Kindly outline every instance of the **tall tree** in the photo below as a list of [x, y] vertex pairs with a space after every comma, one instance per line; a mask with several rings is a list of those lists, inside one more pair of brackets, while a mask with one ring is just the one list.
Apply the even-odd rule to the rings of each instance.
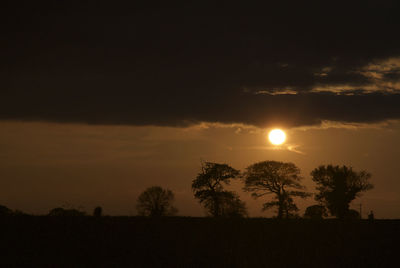
[[252, 195], [256, 198], [273, 193], [274, 197], [273, 200], [264, 204], [263, 207], [263, 211], [274, 207], [278, 208], [277, 218], [289, 217], [293, 214], [291, 213], [299, 210], [294, 202], [293, 197], [298, 197], [305, 198], [311, 195], [303, 190], [306, 188], [300, 184], [302, 178], [300, 175], [300, 169], [292, 163], [287, 163], [275, 161], [263, 161], [248, 166], [243, 176], [245, 182], [244, 191], [253, 192]]
[[365, 171], [356, 172], [351, 167], [343, 166], [342, 167], [330, 165], [325, 166], [321, 165], [313, 170], [311, 174], [313, 180], [317, 185], [317, 189], [319, 192], [315, 197], [316, 200], [326, 205], [332, 216], [333, 215], [340, 219], [346, 218], [349, 213], [349, 205], [352, 200], [361, 195], [361, 193], [373, 188], [373, 185], [369, 181], [371, 177], [371, 174]]
[[224, 185], [229, 185], [231, 180], [239, 177], [239, 171], [226, 164], [221, 164], [209, 162], [202, 163], [201, 171], [193, 181], [192, 184], [192, 188], [195, 198], [199, 199], [200, 203], [206, 208], [211, 215], [215, 217], [224, 216], [230, 216], [233, 214], [240, 215], [244, 215], [246, 210], [245, 208], [245, 204], [241, 201], [236, 193], [224, 189]]
[[167, 189], [163, 189], [162, 187], [158, 186], [148, 187], [138, 198], [137, 201], [137, 210], [139, 215], [144, 216], [160, 217], [161, 216], [172, 216], [176, 214], [177, 210], [172, 204], [174, 200], [174, 196], [173, 192]]

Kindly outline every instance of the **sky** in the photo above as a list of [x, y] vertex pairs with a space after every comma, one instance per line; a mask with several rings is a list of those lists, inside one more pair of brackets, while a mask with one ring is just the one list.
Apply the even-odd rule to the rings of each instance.
[[[310, 176], [311, 170], [322, 164], [346, 165], [371, 172], [375, 188], [353, 202], [350, 207], [357, 208], [362, 204], [364, 217], [371, 210], [380, 218], [398, 218], [400, 214], [400, 189], [398, 160], [400, 155], [400, 38], [397, 32], [400, 26], [399, 5], [396, 1], [354, 1], [343, 5], [335, 1], [312, 2], [295, 4], [285, 1], [258, 4], [248, 3], [194, 1], [101, 3], [93, 1], [39, 1], [9, 1], [1, 11], [0, 74], [0, 204], [35, 214], [43, 214], [58, 206], [70, 206], [91, 212], [95, 206], [101, 205], [107, 215], [136, 215], [135, 204], [137, 196], [149, 186], [158, 185], [171, 189], [176, 194], [176, 203], [181, 215], [200, 216], [205, 212], [194, 198], [190, 186], [200, 169], [201, 161], [225, 163], [241, 170], [258, 161], [273, 160], [295, 163], [301, 170], [308, 191], [316, 192]], [[238, 181], [231, 186], [246, 202], [251, 216], [271, 216], [274, 212], [261, 212], [261, 204], [269, 200], [255, 200], [241, 190], [242, 184]], [[288, 139], [283, 146], [272, 146], [267, 139], [268, 130], [278, 127], [286, 131]], [[300, 209], [317, 202], [312, 199], [298, 202]]]

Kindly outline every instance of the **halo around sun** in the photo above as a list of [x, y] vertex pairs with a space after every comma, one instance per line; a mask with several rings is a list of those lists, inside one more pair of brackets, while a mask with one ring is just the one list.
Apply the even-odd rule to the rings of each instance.
[[286, 139], [286, 136], [285, 132], [280, 129], [274, 129], [269, 132], [268, 137], [270, 142], [275, 145], [280, 145], [284, 143]]

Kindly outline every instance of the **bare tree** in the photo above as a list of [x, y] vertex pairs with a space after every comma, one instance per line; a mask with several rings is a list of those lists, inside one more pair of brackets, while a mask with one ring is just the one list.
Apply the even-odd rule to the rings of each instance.
[[258, 198], [272, 193], [274, 196], [273, 200], [264, 204], [263, 207], [263, 211], [274, 207], [278, 208], [277, 218], [281, 219], [285, 216], [287, 218], [293, 215], [293, 213], [299, 211], [292, 197], [298, 197], [305, 198], [311, 195], [302, 190], [306, 188], [300, 184], [301, 178], [299, 168], [292, 163], [287, 163], [275, 161], [263, 161], [248, 166], [243, 176], [245, 183], [244, 190], [252, 193], [253, 197]]
[[147, 188], [138, 198], [137, 201], [137, 210], [139, 215], [144, 216], [160, 217], [161, 216], [172, 216], [176, 214], [177, 210], [172, 204], [174, 200], [174, 195], [171, 190], [165, 189], [161, 188], [163, 187], [157, 186]]

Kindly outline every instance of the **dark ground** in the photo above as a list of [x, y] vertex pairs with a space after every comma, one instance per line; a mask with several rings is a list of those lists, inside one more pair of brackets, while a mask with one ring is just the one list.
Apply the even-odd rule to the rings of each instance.
[[56, 217], [34, 216], [16, 216], [0, 219], [0, 267], [166, 267], [344, 267], [396, 267], [400, 260], [400, 220], [377, 220], [372, 223], [365, 221], [339, 222], [334, 220], [316, 221], [298, 220], [282, 221], [263, 219], [222, 219], [178, 217], [174, 218], [152, 219], [136, 217]]

